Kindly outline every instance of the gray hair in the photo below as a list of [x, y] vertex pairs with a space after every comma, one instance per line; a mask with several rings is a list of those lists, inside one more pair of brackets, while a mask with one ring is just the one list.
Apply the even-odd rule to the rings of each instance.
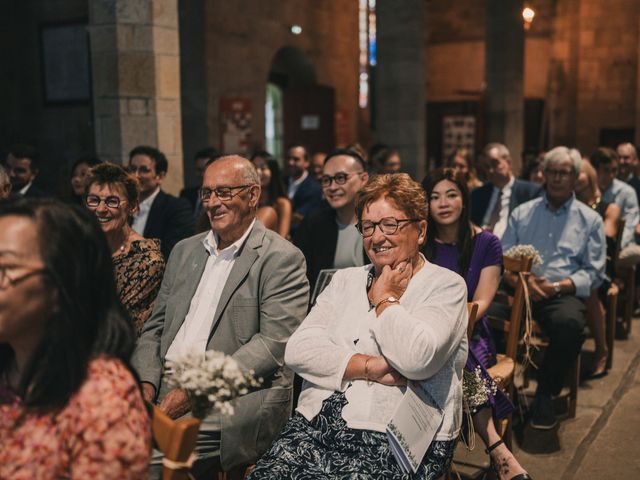
[[498, 152], [498, 156], [502, 158], [510, 158], [510, 153], [508, 149], [504, 144], [496, 142], [491, 142], [486, 145], [483, 150], [483, 154], [487, 157], [491, 150], [495, 148]]
[[0, 187], [4, 187], [6, 184], [10, 183], [10, 178], [6, 169], [3, 165], [0, 164]]
[[572, 163], [575, 175], [579, 175], [581, 169], [582, 157], [580, 153], [577, 149], [573, 149], [563, 146], [558, 146], [546, 153], [544, 157], [543, 169], [547, 170], [549, 166], [557, 164], [562, 162], [568, 160]]

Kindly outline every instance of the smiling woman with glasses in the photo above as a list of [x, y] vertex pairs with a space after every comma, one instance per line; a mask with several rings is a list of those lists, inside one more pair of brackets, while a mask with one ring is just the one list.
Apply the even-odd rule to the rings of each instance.
[[86, 189], [85, 206], [95, 214], [108, 242], [113, 260], [118, 291], [122, 302], [132, 319], [138, 333], [150, 315], [159, 291], [165, 265], [158, 240], [144, 238], [132, 229], [129, 222], [132, 215], [138, 208], [139, 188], [138, 180], [119, 165], [105, 163], [96, 166], [90, 170]]
[[63, 478], [93, 478], [98, 471], [110, 478], [133, 479], [146, 478], [150, 456], [151, 442], [150, 421], [138, 386], [128, 364], [135, 341], [133, 331], [116, 293], [109, 249], [95, 218], [82, 208], [51, 200], [22, 199], [0, 205], [0, 419], [0, 478], [29, 478], [44, 480]]
[[[365, 250], [373, 265], [340, 269], [336, 272], [307, 317], [290, 338], [285, 351], [285, 363], [304, 380], [296, 412], [272, 447], [257, 464], [249, 479], [324, 478], [327, 471], [338, 472], [340, 478], [437, 479], [444, 473], [450, 463], [461, 422], [462, 368], [467, 356], [466, 324], [467, 320], [466, 288], [461, 276], [426, 261], [419, 251], [426, 238], [426, 206], [424, 190], [406, 174], [383, 174], [372, 179], [357, 193], [355, 211]], [[429, 424], [425, 446], [416, 456], [417, 473], [406, 475], [393, 453], [386, 432], [389, 422], [398, 414], [412, 418], [413, 409], [401, 405], [409, 386], [427, 391], [438, 403], [438, 408], [432, 410], [415, 396], [423, 411], [417, 431]]]

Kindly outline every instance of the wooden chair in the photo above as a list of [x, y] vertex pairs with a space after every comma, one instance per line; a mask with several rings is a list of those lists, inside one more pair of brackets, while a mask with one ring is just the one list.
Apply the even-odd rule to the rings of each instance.
[[474, 302], [470, 302], [467, 304], [468, 316], [468, 321], [467, 336], [470, 341], [475, 324], [477, 315], [478, 308], [478, 304]]
[[[500, 377], [501, 384], [509, 397], [513, 399], [513, 382], [515, 374], [516, 357], [520, 335], [520, 326], [525, 304], [525, 288], [523, 283], [532, 266], [533, 259], [529, 257], [519, 259], [503, 256], [504, 268], [515, 273], [522, 273], [517, 282], [514, 296], [505, 298], [511, 307], [511, 312], [508, 319], [489, 316], [490, 325], [494, 328], [507, 334], [505, 354], [498, 354], [496, 364], [487, 370], [493, 379]], [[459, 442], [454, 455], [453, 467], [459, 473], [472, 478], [480, 478], [490, 467], [490, 463], [482, 448], [477, 448], [471, 453]], [[510, 430], [511, 426], [511, 414], [505, 419], [501, 420], [496, 428], [507, 444], [511, 448]], [[473, 312], [473, 324], [477, 313], [477, 304], [469, 303], [468, 307], [470, 322], [468, 333], [470, 339], [473, 329], [471, 312]], [[445, 478], [450, 479], [454, 477], [450, 473]]]
[[625, 225], [625, 221], [621, 219], [617, 222], [617, 231], [615, 251], [613, 252], [614, 276], [615, 283], [617, 284], [619, 293], [618, 304], [621, 302], [623, 307], [622, 314], [625, 337], [628, 337], [631, 331], [632, 319], [635, 306], [635, 296], [636, 282], [635, 280], [636, 266], [631, 266], [623, 268], [619, 267], [618, 263], [622, 237]]
[[162, 480], [189, 480], [189, 469], [187, 465], [195, 448], [200, 425], [200, 420], [193, 418], [173, 420], [165, 414], [156, 406], [148, 405], [152, 416], [152, 430], [155, 447], [162, 452], [167, 461], [163, 461]]
[[619, 293], [619, 287], [613, 282], [607, 293], [606, 320], [606, 341], [608, 350], [607, 365], [607, 369], [611, 369], [612, 365], [614, 348], [614, 342], [616, 329], [617, 315], [617, 308]]

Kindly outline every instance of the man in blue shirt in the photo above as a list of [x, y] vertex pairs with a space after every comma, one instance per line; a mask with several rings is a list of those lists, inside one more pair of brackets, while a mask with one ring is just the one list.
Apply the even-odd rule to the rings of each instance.
[[[543, 165], [546, 187], [544, 196], [521, 205], [512, 212], [502, 242], [504, 251], [515, 245], [529, 244], [534, 246], [542, 258], [543, 264], [535, 267], [528, 281], [529, 292], [532, 300], [533, 316], [550, 339], [550, 343], [539, 371], [537, 390], [530, 424], [535, 428], [544, 429], [552, 428], [557, 424], [553, 410], [552, 395], [560, 394], [567, 371], [579, 353], [583, 340], [582, 332], [585, 325], [585, 300], [593, 289], [600, 285], [604, 277], [606, 254], [606, 245], [603, 222], [598, 213], [576, 199], [573, 192], [580, 171], [581, 157], [577, 150], [564, 147], [557, 147], [546, 153]], [[515, 285], [515, 276], [505, 275], [506, 281]]]

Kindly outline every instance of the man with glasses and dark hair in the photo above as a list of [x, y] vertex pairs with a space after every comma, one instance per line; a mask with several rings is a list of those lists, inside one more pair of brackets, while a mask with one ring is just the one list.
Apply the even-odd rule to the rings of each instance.
[[33, 184], [39, 172], [39, 155], [36, 149], [29, 145], [24, 145], [18, 144], [11, 147], [7, 156], [5, 166], [9, 175], [12, 186], [12, 195], [18, 197], [41, 198], [47, 196], [46, 193]]
[[[546, 154], [544, 160], [544, 171], [546, 191], [543, 197], [532, 200], [517, 207], [511, 214], [502, 242], [504, 252], [515, 245], [533, 245], [542, 258], [542, 265], [535, 266], [527, 282], [532, 303], [533, 317], [551, 340], [538, 373], [538, 384], [531, 417], [531, 427], [539, 429], [552, 429], [557, 423], [553, 408], [552, 396], [560, 393], [567, 373], [580, 351], [583, 340], [583, 331], [585, 324], [585, 302], [592, 290], [599, 287], [605, 276], [606, 245], [603, 221], [598, 213], [575, 198], [574, 189], [580, 171], [581, 155], [577, 150], [561, 146], [553, 149]], [[516, 276], [507, 272], [504, 278], [510, 285], [515, 286]]]
[[352, 150], [340, 149], [332, 152], [326, 157], [320, 182], [328, 206], [304, 218], [294, 237], [294, 244], [302, 250], [307, 262], [307, 275], [313, 288], [321, 270], [359, 266], [369, 263], [363, 248], [362, 238], [356, 229], [355, 200], [357, 192], [365, 185], [369, 178], [365, 162], [359, 154]]
[[288, 196], [292, 204], [293, 213], [290, 233], [293, 238], [299, 225], [305, 216], [314, 212], [320, 208], [322, 204], [322, 191], [319, 185], [309, 171], [311, 164], [311, 159], [307, 149], [303, 145], [295, 144], [288, 148], [286, 158], [285, 158], [289, 177], [285, 178], [285, 184], [287, 188]]
[[[203, 421], [196, 449], [198, 457], [193, 469], [196, 478], [213, 478], [211, 469], [219, 463], [226, 472], [255, 462], [268, 448], [289, 417], [291, 410], [292, 372], [284, 366], [284, 349], [289, 337], [306, 315], [308, 302], [308, 282], [305, 276], [304, 258], [300, 251], [276, 233], [266, 229], [255, 217], [261, 190], [259, 176], [252, 163], [240, 156], [225, 156], [217, 159], [206, 168], [200, 195], [212, 229], [178, 243], [170, 257], [154, 311], [145, 325], [132, 360], [142, 382], [145, 399], [156, 404], [173, 419], [190, 412], [190, 405], [185, 391], [167, 386], [163, 368], [166, 360], [176, 360], [188, 352], [221, 351], [233, 357], [245, 372], [251, 370], [263, 380], [261, 388], [239, 398], [235, 405], [235, 415], [228, 417], [212, 414]], [[159, 463], [159, 455], [154, 455], [155, 464]]]
[[186, 200], [177, 198], [161, 190], [161, 185], [167, 173], [168, 167], [168, 162], [164, 154], [155, 148], [148, 146], [137, 146], [129, 154], [129, 170], [135, 174], [140, 183], [140, 199], [139, 210], [133, 216], [132, 228], [146, 238], [156, 238], [160, 240], [162, 253], [167, 260], [176, 242], [194, 234], [194, 219], [190, 206]]

